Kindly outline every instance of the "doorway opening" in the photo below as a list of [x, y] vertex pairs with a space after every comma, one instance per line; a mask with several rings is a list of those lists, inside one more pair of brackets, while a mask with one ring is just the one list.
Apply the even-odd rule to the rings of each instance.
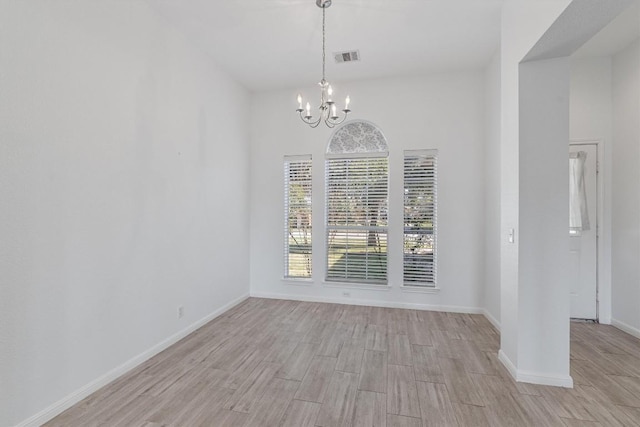
[[600, 177], [600, 153], [601, 145], [600, 141], [571, 141], [569, 148], [569, 242], [570, 296], [571, 302], [570, 315], [571, 319], [578, 320], [599, 321], [599, 252], [601, 205], [602, 201]]

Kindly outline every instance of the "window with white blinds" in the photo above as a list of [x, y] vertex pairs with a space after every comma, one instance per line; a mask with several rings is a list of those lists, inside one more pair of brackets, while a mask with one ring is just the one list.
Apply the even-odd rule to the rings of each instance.
[[285, 156], [284, 161], [284, 273], [285, 278], [310, 278], [312, 273], [312, 160], [310, 156]]
[[326, 277], [327, 281], [352, 282], [367, 284], [387, 284], [387, 223], [388, 201], [388, 161], [386, 157], [348, 157], [346, 158], [327, 158], [326, 163], [326, 186], [327, 256]]
[[436, 247], [437, 190], [437, 150], [418, 150], [416, 151], [405, 151], [404, 156], [404, 240], [403, 281], [405, 286], [436, 287]]

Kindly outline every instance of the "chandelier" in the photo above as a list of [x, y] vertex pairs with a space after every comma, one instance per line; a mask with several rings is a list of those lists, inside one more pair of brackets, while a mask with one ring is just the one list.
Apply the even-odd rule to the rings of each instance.
[[306, 108], [303, 108], [303, 100], [301, 94], [297, 95], [298, 106], [297, 110], [303, 122], [315, 129], [322, 121], [330, 128], [342, 123], [350, 112], [349, 108], [350, 98], [348, 95], [345, 100], [345, 106], [342, 110], [342, 116], [338, 116], [336, 104], [332, 99], [333, 94], [333, 90], [325, 75], [326, 62], [325, 47], [325, 12], [327, 8], [331, 6], [332, 0], [316, 0], [316, 5], [322, 9], [322, 78], [319, 84], [321, 92], [320, 97], [319, 117], [314, 117], [311, 113], [311, 106], [309, 102], [306, 103]]

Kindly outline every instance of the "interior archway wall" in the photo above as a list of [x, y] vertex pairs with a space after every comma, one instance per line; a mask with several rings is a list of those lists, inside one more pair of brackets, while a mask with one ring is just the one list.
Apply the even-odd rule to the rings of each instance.
[[[557, 185], [567, 174], [566, 162], [569, 136], [569, 79], [568, 56], [589, 39], [634, 1], [630, 0], [583, 0], [570, 2], [541, 2], [535, 5], [515, 1], [505, 4], [501, 52], [502, 94], [501, 177], [501, 342], [500, 359], [518, 381], [569, 387], [573, 384], [569, 371], [569, 294], [565, 268], [568, 255], [568, 238], [565, 231], [568, 214], [566, 188]], [[549, 26], [540, 34], [540, 26], [546, 19]], [[515, 242], [508, 242], [511, 229], [515, 234]], [[532, 14], [539, 14], [543, 19], [530, 19]]]

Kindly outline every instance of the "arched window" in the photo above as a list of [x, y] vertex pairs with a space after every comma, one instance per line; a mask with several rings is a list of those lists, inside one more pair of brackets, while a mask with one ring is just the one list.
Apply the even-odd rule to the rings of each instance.
[[326, 240], [327, 246], [326, 281], [363, 283], [364, 284], [387, 284], [388, 186], [388, 145], [381, 131], [373, 124], [363, 121], [349, 121], [334, 132], [327, 147], [325, 176], [326, 182]]

